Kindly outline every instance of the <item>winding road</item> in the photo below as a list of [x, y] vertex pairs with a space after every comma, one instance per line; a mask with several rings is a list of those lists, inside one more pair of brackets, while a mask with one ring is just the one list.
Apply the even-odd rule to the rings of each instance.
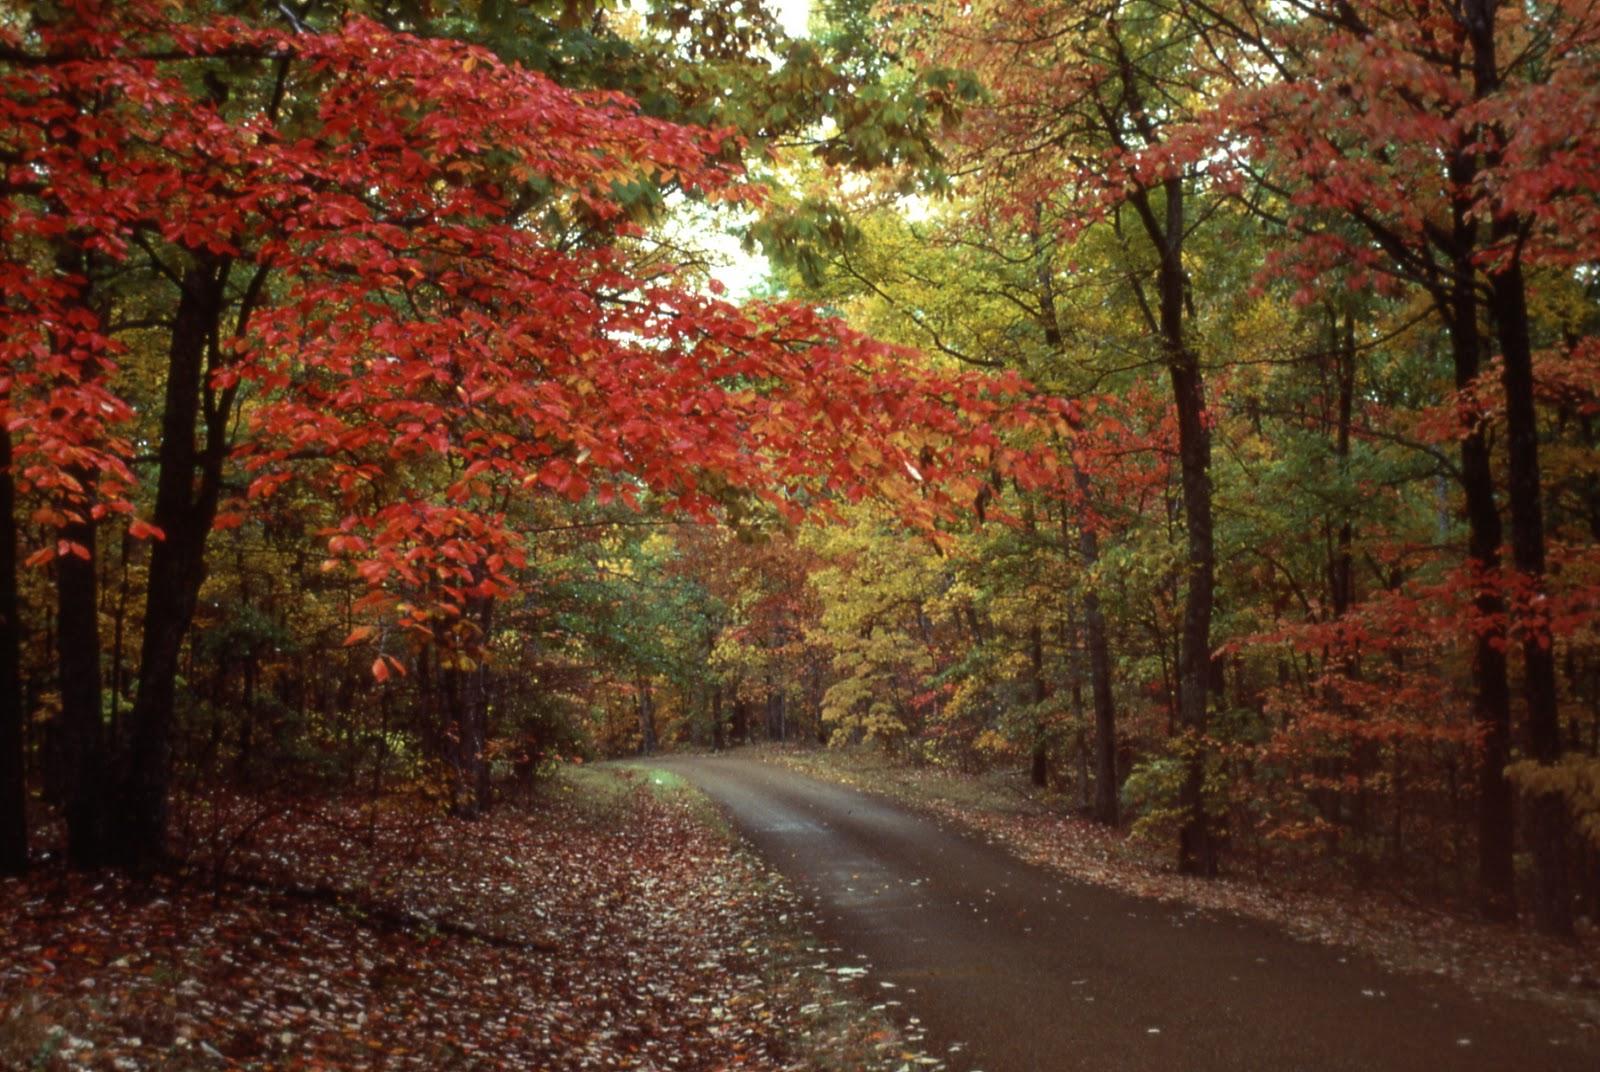
[[760, 760], [733, 756], [659, 758], [650, 762], [690, 779], [724, 807], [742, 834], [817, 905], [822, 935], [869, 969], [865, 986], [903, 1003], [896, 1010], [919, 1019], [929, 1052], [947, 1057], [956, 1072], [1050, 1072], [1079, 1069], [1178, 1072], [1328, 1070], [1524, 1071], [1600, 1069], [1600, 1038], [1535, 1005], [1476, 997], [1442, 981], [1397, 975], [1352, 954], [1299, 942], [1266, 925], [1148, 901], [1083, 884], [1017, 860], [1003, 850], [874, 796], [820, 781]]

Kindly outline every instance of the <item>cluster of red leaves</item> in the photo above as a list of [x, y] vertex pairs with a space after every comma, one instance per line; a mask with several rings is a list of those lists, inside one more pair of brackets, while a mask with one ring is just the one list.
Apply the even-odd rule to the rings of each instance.
[[[797, 911], [791, 895], [681, 802], [659, 799], [641, 787], [607, 808], [556, 796], [529, 813], [507, 811], [477, 823], [425, 819], [404, 809], [377, 816], [356, 807], [305, 806], [260, 825], [217, 886], [166, 881], [140, 887], [120, 878], [45, 874], [0, 886], [0, 1066], [130, 1069], [798, 1068], [794, 1049], [823, 995], [803, 984], [771, 985], [773, 950], [787, 940], [775, 921]], [[221, 809], [218, 827], [249, 821], [256, 802], [234, 800]]]
[[[727, 200], [749, 195], [721, 162], [725, 134], [654, 121], [617, 94], [576, 93], [469, 44], [401, 35], [360, 17], [320, 34], [209, 16], [191, 23], [154, 0], [79, 0], [25, 41], [0, 28], [0, 113], [11, 128], [0, 140], [9, 165], [0, 194], [0, 294], [22, 317], [0, 357], [15, 381], [7, 402], [20, 453], [46, 475], [77, 464], [101, 474], [100, 500], [127, 510], [126, 446], [105, 427], [130, 411], [104, 387], [114, 346], [76, 275], [40, 271], [40, 247], [76, 248], [116, 262], [142, 251], [175, 282], [189, 261], [234, 282], [242, 295], [231, 337], [217, 340], [208, 373], [220, 413], [240, 405], [249, 434], [233, 449], [254, 480], [217, 522], [229, 526], [292, 479], [311, 482], [342, 508], [328, 539], [333, 563], [348, 559], [402, 625], [430, 629], [427, 604], [455, 608], [511, 590], [523, 547], [508, 506], [527, 494], [657, 503], [704, 517], [734, 488], [792, 515], [819, 498], [888, 494], [922, 525], [973, 494], [967, 470], [999, 469], [1032, 485], [1056, 478], [1055, 453], [1004, 446], [999, 432], [1024, 426], [1062, 434], [1070, 414], [1014, 378], [938, 374], [800, 304], [739, 307], [698, 292], [677, 268], [654, 260], [621, 192], [638, 183]], [[256, 84], [230, 100], [196, 89], [197, 76], [222, 58], [257, 70]], [[68, 405], [53, 400], [59, 383], [73, 392]]]
[[[1526, 575], [1508, 566], [1489, 571], [1470, 561], [1376, 594], [1341, 617], [1317, 603], [1309, 604], [1310, 620], [1280, 619], [1274, 627], [1232, 643], [1230, 649], [1265, 644], [1286, 644], [1301, 652], [1322, 652], [1348, 659], [1381, 654], [1415, 654], [1435, 662], [1447, 661], [1486, 634], [1502, 649], [1529, 636], [1545, 647], [1587, 637], [1600, 625], [1600, 603], [1592, 587], [1600, 565], [1600, 551], [1553, 541], [1547, 590], [1539, 590]], [[1424, 568], [1431, 549], [1397, 543], [1375, 545], [1374, 554], [1381, 559]], [[1440, 682], [1418, 681], [1415, 696], [1421, 709], [1436, 708]], [[1474, 603], [1479, 593], [1490, 594], [1506, 608], [1502, 614], [1487, 614]], [[1341, 678], [1340, 688], [1360, 692], [1359, 682], [1345, 682], [1336, 665], [1329, 672]], [[1386, 702], [1374, 695], [1373, 703]]]
[[[1366, 3], [1309, 6], [1319, 16], [1270, 26], [1256, 44], [1293, 74], [1254, 85], [1243, 79], [1190, 132], [1196, 151], [1207, 134], [1258, 161], [1285, 162], [1305, 180], [1291, 195], [1292, 211], [1308, 236], [1296, 271], [1308, 282], [1330, 267], [1357, 266], [1353, 285], [1363, 285], [1369, 270], [1385, 271], [1367, 243], [1310, 225], [1318, 212], [1340, 213], [1377, 226], [1386, 237], [1384, 253], [1397, 259], [1403, 273], [1423, 274], [1423, 259], [1405, 249], [1423, 249], [1457, 206], [1484, 220], [1516, 217], [1528, 225], [1515, 244], [1490, 245], [1477, 254], [1478, 265], [1491, 271], [1513, 253], [1524, 261], [1568, 267], [1591, 260], [1600, 226], [1591, 192], [1600, 178], [1600, 158], [1591, 139], [1573, 136], [1600, 107], [1600, 86], [1588, 57], [1600, 30], [1592, 9], [1565, 3], [1497, 10], [1495, 29], [1501, 67], [1492, 93], [1474, 83], [1473, 67], [1461, 59], [1465, 30], [1458, 8], [1423, 3], [1399, 19], [1386, 4]], [[1485, 154], [1482, 169], [1461, 174], [1444, 166], [1448, 152], [1468, 145]]]

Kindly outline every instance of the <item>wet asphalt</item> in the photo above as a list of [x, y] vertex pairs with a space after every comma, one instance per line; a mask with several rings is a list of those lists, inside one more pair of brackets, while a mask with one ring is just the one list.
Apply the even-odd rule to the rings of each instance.
[[839, 948], [837, 963], [868, 968], [857, 985], [927, 1033], [923, 1047], [957, 1072], [1304, 1070], [1541, 1072], [1548, 1070], [1600, 1071], [1600, 1027], [1578, 1025], [1539, 1005], [1478, 996], [1440, 979], [1397, 975], [1355, 954], [1300, 942], [1266, 924], [1142, 899], [1077, 882], [1021, 861], [985, 841], [870, 795], [750, 758], [728, 755], [651, 760], [690, 779], [724, 807], [738, 830], [815, 904], [821, 936]]

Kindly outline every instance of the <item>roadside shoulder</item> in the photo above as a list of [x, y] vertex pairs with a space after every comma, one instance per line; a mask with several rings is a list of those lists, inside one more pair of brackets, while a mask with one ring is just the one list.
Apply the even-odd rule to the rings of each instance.
[[1207, 880], [1183, 875], [1146, 845], [1044, 802], [1002, 779], [911, 767], [881, 756], [829, 750], [765, 747], [751, 751], [765, 761], [886, 798], [961, 827], [1025, 860], [1082, 882], [1219, 915], [1233, 914], [1273, 924], [1296, 938], [1368, 956], [1395, 971], [1449, 979], [1476, 994], [1534, 1000], [1554, 1008], [1588, 1030], [1600, 1032], [1600, 934], [1591, 927], [1574, 943], [1555, 942], [1521, 928], [1494, 924], [1406, 902], [1388, 893], [1331, 887], [1315, 890], [1233, 876]]

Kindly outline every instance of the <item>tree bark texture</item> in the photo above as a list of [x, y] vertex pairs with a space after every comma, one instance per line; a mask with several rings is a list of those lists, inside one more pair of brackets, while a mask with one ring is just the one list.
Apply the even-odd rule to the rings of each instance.
[[17, 571], [16, 491], [12, 470], [12, 440], [4, 421], [0, 421], [0, 875], [22, 874], [28, 866], [28, 842], [25, 746], [25, 708], [20, 671], [21, 627]]

